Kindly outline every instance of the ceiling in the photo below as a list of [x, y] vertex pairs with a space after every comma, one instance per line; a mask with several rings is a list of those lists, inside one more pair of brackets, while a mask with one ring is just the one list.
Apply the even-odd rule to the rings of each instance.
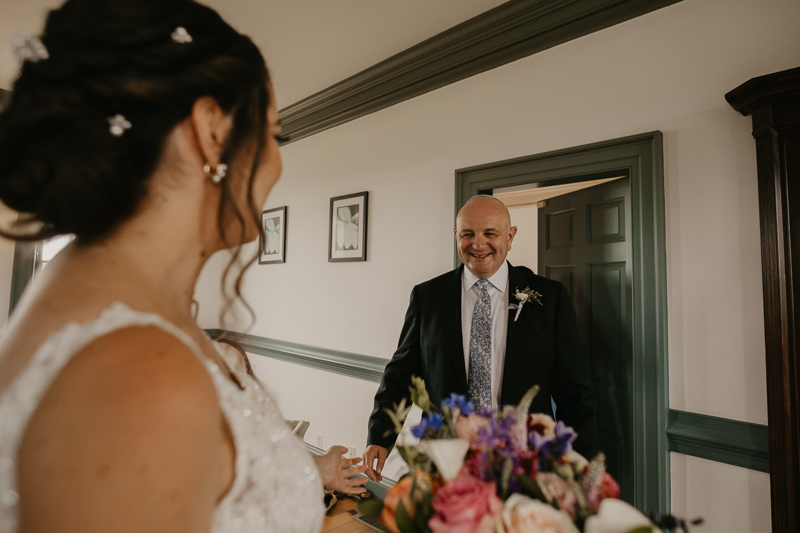
[[[214, 8], [238, 30], [251, 36], [263, 52], [272, 73], [279, 107], [283, 108], [323, 89], [468, 19], [502, 4], [504, 0], [205, 0], [206, 4]], [[0, 0], [0, 42], [7, 43], [19, 30], [40, 34], [46, 11], [63, 3], [59, 0]], [[6, 45], [0, 51], [0, 88], [10, 89], [16, 72], [15, 62]]]

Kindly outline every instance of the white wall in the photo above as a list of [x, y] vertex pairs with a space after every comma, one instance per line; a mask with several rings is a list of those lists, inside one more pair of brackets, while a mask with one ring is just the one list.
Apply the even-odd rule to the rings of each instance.
[[221, 251], [211, 256], [204, 266], [201, 272], [195, 287], [194, 300], [198, 303], [197, 322], [202, 328], [211, 329], [220, 328], [219, 313], [222, 302], [221, 295], [221, 277], [223, 269], [229, 260], [230, 254], [226, 251]]
[[511, 206], [508, 208], [511, 217], [512, 225], [518, 228], [517, 234], [507, 257], [508, 261], [513, 265], [517, 265], [526, 266], [538, 274], [538, 207], [534, 204], [526, 204], [528, 205]]
[[[755, 147], [750, 120], [727, 106], [723, 95], [749, 78], [798, 66], [800, 3], [793, 0], [686, 0], [675, 5], [438, 90], [284, 147], [285, 172], [266, 207], [289, 205], [287, 264], [254, 266], [246, 277], [246, 294], [259, 316], [252, 334], [387, 358], [393, 353], [412, 286], [453, 267], [454, 169], [656, 130], [664, 131], [670, 386], [670, 407], [762, 424], [767, 424]], [[288, 415], [309, 419], [317, 431], [363, 447], [375, 384], [269, 361], [258, 363], [263, 379], [277, 392]], [[673, 455], [673, 496], [677, 508], [704, 515], [710, 524], [703, 531], [749, 531], [750, 525], [736, 522], [746, 507], [750, 521], [770, 515], [763, 475], [746, 473], [753, 481], [732, 490], [726, 466], [714, 465], [695, 474], [681, 468], [697, 461]], [[330, 197], [369, 190], [369, 260], [364, 263], [328, 263], [326, 252]], [[709, 500], [708, 490], [728, 491], [729, 498]]]
[[697, 531], [756, 533], [771, 532], [770, 482], [769, 474], [671, 452], [672, 492], [672, 511], [675, 515], [692, 519], [700, 517], [705, 519], [705, 524], [697, 527]]

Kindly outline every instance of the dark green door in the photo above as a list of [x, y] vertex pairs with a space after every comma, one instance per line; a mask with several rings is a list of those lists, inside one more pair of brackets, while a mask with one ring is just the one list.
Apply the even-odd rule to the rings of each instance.
[[601, 450], [606, 454], [609, 473], [620, 483], [623, 499], [632, 503], [634, 491], [632, 436], [632, 340], [630, 216], [630, 185], [627, 177], [549, 199], [538, 211], [538, 274], [560, 281], [568, 288], [574, 304], [584, 356], [590, 368], [592, 383], [598, 402], [598, 421]]

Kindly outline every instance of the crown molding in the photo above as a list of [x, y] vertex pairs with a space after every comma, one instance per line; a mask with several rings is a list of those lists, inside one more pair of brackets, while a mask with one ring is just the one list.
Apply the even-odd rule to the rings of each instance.
[[676, 3], [682, 0], [512, 0], [428, 39], [280, 111], [283, 131], [293, 142], [378, 111], [458, 81]]

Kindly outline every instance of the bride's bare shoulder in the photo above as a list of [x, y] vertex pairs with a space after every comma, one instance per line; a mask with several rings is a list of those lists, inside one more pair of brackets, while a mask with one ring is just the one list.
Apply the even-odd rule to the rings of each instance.
[[74, 355], [53, 382], [42, 400], [40, 409], [51, 407], [59, 409], [69, 405], [71, 409], [92, 409], [98, 404], [116, 409], [136, 418], [151, 404], [160, 406], [159, 413], [169, 417], [169, 409], [194, 410], [204, 413], [210, 408], [216, 408], [218, 402], [213, 382], [202, 362], [189, 346], [170, 333], [156, 326], [128, 326], [106, 334], [94, 340]]
[[141, 530], [155, 530], [174, 520], [191, 520], [193, 524], [183, 523], [174, 531], [206, 528], [218, 490], [220, 446], [222, 438], [218, 398], [209, 374], [193, 351], [176, 337], [156, 327], [126, 327], [94, 340], [71, 359], [46, 392], [28, 425], [19, 449], [18, 465], [20, 497], [27, 500], [29, 513], [23, 513], [22, 520], [52, 520], [54, 525], [83, 512], [101, 521], [106, 517], [137, 524]]

